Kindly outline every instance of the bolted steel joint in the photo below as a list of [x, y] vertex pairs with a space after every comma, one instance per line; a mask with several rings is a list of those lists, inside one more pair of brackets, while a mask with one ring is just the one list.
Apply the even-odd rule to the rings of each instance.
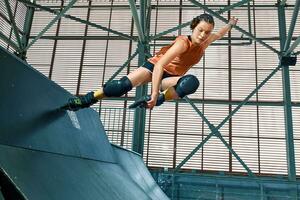
[[291, 55], [289, 56], [282, 56], [281, 59], [281, 65], [288, 66], [295, 66], [297, 61], [297, 56], [295, 55]]

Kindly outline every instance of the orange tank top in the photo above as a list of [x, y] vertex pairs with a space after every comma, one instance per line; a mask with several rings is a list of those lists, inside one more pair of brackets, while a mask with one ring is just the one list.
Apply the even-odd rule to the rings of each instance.
[[204, 50], [207, 48], [208, 44], [205, 42], [198, 46], [192, 44], [192, 43], [187, 36], [180, 35], [182, 36], [179, 36], [169, 45], [161, 48], [159, 52], [156, 53], [154, 57], [148, 59], [148, 61], [155, 65], [160, 59], [167, 51], [169, 49], [179, 40], [183, 40], [185, 45], [182, 47], [186, 49], [185, 50], [185, 51], [173, 59], [170, 63], [165, 66], [164, 67], [164, 71], [172, 75], [179, 75], [179, 76], [183, 75], [194, 65], [198, 63], [204, 54]]

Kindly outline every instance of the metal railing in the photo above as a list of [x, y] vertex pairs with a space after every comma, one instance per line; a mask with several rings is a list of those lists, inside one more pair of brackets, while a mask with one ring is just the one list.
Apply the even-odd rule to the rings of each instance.
[[111, 143], [121, 146], [127, 149], [131, 149], [132, 141], [133, 124], [134, 114], [134, 110], [132, 110], [125, 108], [93, 108], [99, 113], [99, 117], [103, 125], [107, 135]]

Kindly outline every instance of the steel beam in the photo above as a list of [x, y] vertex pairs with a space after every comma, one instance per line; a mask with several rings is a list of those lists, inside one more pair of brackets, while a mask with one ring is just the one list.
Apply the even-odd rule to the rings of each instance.
[[146, 4], [147, 6], [146, 1], [148, 0], [142, 0], [144, 1], [140, 1], [140, 7], [139, 5], [140, 11], [140, 19], [139, 17], [140, 21], [140, 24], [142, 28], [143, 34], [145, 36], [144, 30], [146, 30], [146, 15], [147, 17], [146, 10]]
[[[85, 24], [86, 24], [92, 27], [106, 31], [110, 32], [111, 33], [115, 34], [126, 39], [132, 40], [136, 40], [135, 38], [123, 33], [110, 29], [94, 23], [92, 22], [87, 21], [70, 15], [64, 14], [63, 13], [63, 17], [69, 19]], [[40, 5], [35, 3], [29, 2], [25, 0], [17, 0], [29, 6], [36, 8], [38, 8], [45, 11], [58, 15], [60, 12], [57, 11], [49, 8], [45, 6]], [[40, 38], [44, 38], [43, 36]]]
[[285, 55], [288, 55], [293, 52], [296, 47], [300, 44], [300, 35], [296, 40], [285, 53], [287, 54]]
[[[183, 8], [196, 8], [197, 6], [190, 4], [182, 5], [176, 4], [178, 5], [151, 5], [152, 9], [160, 8], [161, 9], [166, 9]], [[274, 8], [278, 7], [274, 4], [272, 5], [250, 5], [251, 8], [255, 7], [256, 8]], [[208, 7], [217, 8], [229, 6], [226, 4], [219, 4], [217, 5], [212, 3], [210, 4], [206, 3], [206, 4]], [[106, 9], [112, 7], [109, 5], [93, 5], [93, 9]], [[121, 10], [124, 9], [130, 9], [130, 6], [128, 5], [114, 5], [114, 8], [117, 9]], [[90, 6], [86, 5], [76, 5], [72, 7], [75, 8], [87, 8]], [[49, 8], [59, 9], [62, 7], [58, 6], [46, 6]], [[286, 8], [290, 8], [295, 7], [292, 5], [286, 5]], [[241, 5], [240, 8], [249, 7], [246, 5]]]
[[217, 129], [218, 130], [231, 118], [242, 106], [246, 104], [253, 95], [269, 80], [271, 79], [281, 67], [280, 65], [274, 69], [256, 88], [236, 107], [214, 130], [214, 131], [209, 134], [198, 146], [194, 148], [190, 154], [176, 167], [176, 171], [177, 170], [182, 166], [204, 145], [206, 141], [210, 139], [210, 137], [211, 137], [217, 133]]
[[135, 58], [135, 57], [138, 53], [139, 52], [137, 48], [135, 52], [133, 53], [135, 54], [132, 54], [124, 64], [115, 72], [107, 82], [109, 82], [113, 80], [124, 68], [128, 65], [133, 58]]
[[183, 28], [191, 24], [191, 21], [187, 21], [189, 22], [186, 22], [177, 26], [162, 32], [155, 35], [156, 36], [151, 36], [149, 39], [150, 41], [155, 40], [161, 37], [162, 36], [172, 32]]
[[225, 119], [218, 125], [217, 129], [219, 129], [234, 115], [242, 106], [246, 104], [253, 95], [256, 94], [257, 91], [264, 85], [265, 85], [266, 82], [272, 78], [281, 67], [282, 66], [277, 66], [261, 83], [244, 99], [244, 101], [239, 104]]
[[145, 38], [143, 28], [138, 17], [137, 9], [135, 3], [135, 1], [133, 0], [128, 0], [130, 5], [130, 7], [134, 21], [136, 27], [138, 32], [139, 39], [141, 42], [145, 42]]
[[[23, 29], [24, 33], [22, 37], [22, 43], [23, 47], [25, 47], [27, 46], [29, 42], [31, 29], [34, 15], [35, 9], [32, 7], [27, 7], [26, 15], [23, 27], [24, 27]], [[20, 57], [23, 59], [27, 58], [26, 57], [27, 51], [22, 50], [22, 52], [20, 52]], [[35, 3], [35, 0], [34, 1]]]
[[149, 39], [150, 30], [151, 16], [152, 7], [151, 6], [151, 0], [146, 1], [148, 2], [148, 3], [146, 7], [147, 10], [146, 11], [145, 28], [144, 32], [145, 34], [145, 36], [146, 34]]
[[[52, 40], [127, 40], [129, 39], [119, 36], [104, 36], [91, 36], [93, 35], [85, 36], [76, 35], [68, 36], [49, 36], [45, 35], [47, 36], [41, 36], [40, 40], [41, 39]], [[138, 40], [138, 37], [132, 36], [134, 37], [131, 37], [132, 40]], [[36, 37], [35, 35], [31, 36], [28, 38], [32, 39]]]
[[23, 27], [24, 33], [24, 35], [22, 39], [23, 46], [27, 46], [29, 39], [30, 35], [30, 31], [32, 26], [33, 18], [35, 9], [31, 7], [27, 7], [27, 11], [26, 16], [24, 23], [24, 29]]
[[[239, 27], [239, 26], [236, 25], [232, 27], [245, 35], [259, 43], [272, 51], [278, 54], [278, 55], [280, 54], [278, 50], [275, 49], [261, 40], [257, 39], [254, 35], [251, 34]], [[203, 8], [205, 11], [214, 16], [225, 23], [228, 23], [228, 20], [221, 16], [216, 12], [210, 9], [205, 5], [201, 4], [203, 3], [198, 2], [195, 0], [188, 0], [192, 3], [199, 7]]]
[[[136, 108], [134, 114], [134, 122], [133, 133], [132, 146], [132, 150], [139, 153], [143, 156], [144, 142], [145, 129], [146, 113], [146, 109], [144, 108]], [[145, 44], [144, 44], [140, 42], [138, 44], [138, 54], [139, 52], [138, 65], [140, 66], [144, 63], [146, 58], [145, 49]], [[143, 96], [147, 95], [147, 85], [142, 85], [136, 88], [135, 98], [136, 100], [142, 97]]]
[[[130, 6], [135, 24], [138, 31], [139, 36], [138, 49], [139, 58], [138, 59], [138, 65], [141, 66], [146, 60], [147, 55], [149, 52], [149, 48], [148, 50], [147, 46], [149, 42], [148, 39], [148, 35], [144, 35], [145, 32], [146, 34], [146, 27], [149, 27], [149, 24], [145, 24], [148, 22], [151, 22], [146, 20], [146, 7], [148, 0], [140, 1], [140, 19], [139, 21], [138, 16], [134, 0], [129, 0]], [[132, 150], [139, 153], [143, 156], [144, 146], [144, 142], [146, 115], [146, 109], [144, 108], [137, 108], [136, 110], [135, 108], [134, 119], [134, 126], [133, 133]], [[137, 99], [141, 98], [143, 96], [147, 95], [147, 85], [145, 84], [140, 86], [136, 88], [136, 92], [135, 97]]]
[[296, 2], [290, 24], [288, 35], [286, 39], [283, 51], [287, 51], [289, 49], [292, 37], [294, 30], [298, 15], [300, 6], [300, 0], [296, 0]]
[[227, 11], [232, 10], [237, 7], [240, 7], [244, 4], [248, 3], [253, 0], [242, 0], [242, 1], [235, 3], [229, 6], [227, 6], [224, 8], [219, 10], [217, 13], [221, 14]]
[[[0, 11], [0, 18], [2, 18], [6, 23], [10, 24], [11, 23], [9, 19], [2, 13]], [[17, 27], [16, 27], [18, 32], [21, 34], [24, 34], [24, 32]]]
[[[144, 108], [136, 108], [134, 114], [134, 124], [133, 131], [132, 146], [132, 150], [139, 153], [139, 154], [143, 155], [144, 145], [145, 126], [146, 118], [146, 109]], [[136, 93], [135, 95], [136, 99], [137, 99], [147, 94], [147, 85], [143, 85], [136, 88]]]
[[[43, 36], [39, 39], [56, 40], [129, 40], [125, 38], [120, 36], [92, 36], [94, 35], [84, 36], [77, 35], [69, 36], [49, 36], [45, 35], [47, 36]], [[230, 40], [235, 41], [240, 41], [238, 40], [245, 41], [249, 41], [249, 39], [247, 38], [234, 37], [228, 38], [229, 37], [224, 37], [219, 40], [220, 41], [226, 41], [230, 39]], [[164, 36], [157, 38], [154, 40], [163, 41], [172, 41], [177, 38], [175, 37], [177, 36]], [[276, 41], [280, 39], [278, 37], [276, 38], [263, 38], [263, 39], [272, 41]], [[245, 44], [245, 45], [250, 43], [248, 42], [243, 42], [239, 43], [235, 43], [231, 45], [236, 45], [241, 44], [239, 45]], [[161, 46], [169, 45], [171, 43], [162, 44], [161, 42], [160, 44], [156, 44], [156, 45]], [[136, 36], [132, 36], [132, 39], [136, 41], [139, 38]], [[33, 35], [28, 38], [32, 39], [36, 37], [37, 36]], [[215, 45], [219, 45], [224, 43], [216, 43]], [[214, 45], [214, 43], [213, 44], [210, 45]]]
[[280, 47], [281, 51], [283, 51], [285, 47], [285, 43], [287, 38], [286, 34], [286, 21], [284, 5], [285, 7], [285, 1], [280, 1], [278, 4], [278, 9], [277, 7], [278, 15], [279, 31], [280, 36], [279, 34]]
[[[155, 40], [156, 40], [162, 36], [172, 32], [183, 28], [190, 25], [191, 23], [191, 21], [187, 21], [189, 22], [186, 22], [175, 27], [171, 28], [167, 30], [157, 34], [154, 36], [150, 37], [150, 41]], [[253, 0], [244, 0], [242, 1], [237, 3], [230, 6], [225, 7], [225, 8], [218, 11], [216, 13], [220, 14], [224, 12], [246, 3]], [[248, 45], [252, 43], [244, 43], [246, 44], [241, 44], [244, 45]], [[250, 24], [249, 22], [249, 26], [250, 28]], [[224, 44], [227, 45], [229, 44]]]
[[4, 0], [5, 4], [9, 17], [12, 27], [13, 31], [17, 41], [19, 48], [19, 49], [23, 49], [23, 47], [20, 36], [18, 30], [18, 28], [17, 28], [13, 14], [11, 10], [10, 4], [8, 0]]
[[[254, 177], [254, 175], [252, 171], [250, 169], [238, 155], [230, 146], [224, 139], [218, 129], [212, 124], [211, 124], [201, 111], [200, 111], [188, 97], [184, 97], [184, 98], [194, 109], [202, 119], [207, 125], [211, 131], [211, 134], [208, 135], [210, 136], [208, 139], [208, 137], [200, 143], [202, 148], [209, 138], [213, 135], [217, 136], [227, 148], [236, 158], [242, 165], [246, 170], [248, 172], [249, 176]], [[193, 154], [191, 154], [184, 160], [175, 168], [175, 172], [179, 170], [200, 148], [198, 146], [196, 151], [195, 149], [193, 152]]]
[[285, 5], [286, 7], [286, 0], [281, 0], [280, 3], [280, 5]]
[[16, 44], [10, 39], [0, 31], [0, 39], [1, 39], [8, 44], [17, 51], [19, 52], [21, 50], [17, 44]]
[[[106, 31], [110, 32], [111, 33], [115, 34], [126, 39], [132, 40], [136, 40], [134, 38], [126, 34], [110, 29], [94, 23], [84, 20], [81, 19], [70, 15], [63, 15], [64, 18], [70, 19], [81, 23], [86, 24], [92, 27]], [[51, 9], [47, 7], [36, 4], [30, 3], [29, 1], [29, 3], [25, 0], [19, 0], [17, 1], [25, 2], [29, 5], [40, 9], [43, 10], [47, 11], [54, 14], [59, 14], [59, 12], [55, 10]]]
[[24, 50], [26, 51], [27, 50], [39, 39], [40, 39], [41, 36], [58, 20], [75, 4], [77, 0], [71, 0], [69, 4], [52, 20], [51, 21], [37, 36], [37, 37], [32, 40], [26, 47]]
[[[282, 65], [282, 76], [283, 87], [284, 113], [285, 126], [286, 146], [287, 167], [288, 169], [288, 177], [290, 181], [295, 181], [296, 179], [296, 170], [295, 161], [294, 142], [293, 132], [292, 109], [291, 100], [290, 81], [289, 66], [287, 66], [283, 65], [280, 61], [280, 65]], [[290, 38], [294, 29], [294, 22], [291, 22], [290, 28], [288, 36], [286, 36], [286, 24], [285, 11], [284, 4], [279, 4], [278, 9], [279, 31], [280, 36], [281, 40], [280, 41], [280, 48], [283, 53], [286, 47], [287, 48], [288, 48], [290, 41], [289, 37]], [[295, 11], [296, 7], [294, 10], [294, 14], [296, 12]]]

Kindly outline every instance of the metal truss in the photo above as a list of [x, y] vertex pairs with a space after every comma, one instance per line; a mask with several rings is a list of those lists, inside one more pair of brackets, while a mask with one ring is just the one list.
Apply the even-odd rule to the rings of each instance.
[[[271, 79], [275, 74], [275, 73], [281, 69], [283, 70], [284, 99], [284, 104], [285, 116], [287, 149], [288, 171], [289, 180], [294, 181], [296, 180], [295, 160], [293, 135], [292, 112], [290, 86], [289, 65], [279, 60], [279, 64], [266, 79], [259, 84], [227, 117], [216, 127], [208, 121], [205, 117], [195, 105], [185, 96], [185, 100], [190, 103], [192, 107], [193, 107], [210, 129], [211, 133], [182, 161], [175, 169], [176, 172], [208, 141], [210, 137], [214, 135], [218, 137], [236, 158], [243, 166], [246, 170], [250, 176], [254, 176], [252, 172], [243, 161], [226, 142], [218, 130], [250, 99], [269, 79]], [[260, 40], [255, 39], [252, 35], [250, 35], [240, 28], [234, 27], [239, 31], [258, 42], [272, 51], [278, 54], [281, 59], [284, 56], [291, 56], [292, 51], [299, 43], [299, 37], [290, 48], [290, 44], [298, 14], [300, 4], [300, 0], [297, 0], [294, 10], [292, 20], [290, 25], [289, 32], [287, 38], [285, 33], [281, 33], [281, 36], [285, 39], [281, 40], [281, 52], [280, 52], [267, 44]], [[216, 13], [200, 3], [194, 0], [188, 0], [196, 5], [197, 5], [216, 17], [223, 21], [225, 20], [220, 16]], [[283, 19], [279, 19], [279, 23], [281, 23], [281, 32], [285, 32], [285, 27], [283, 27], [285, 19], [284, 15], [278, 15], [284, 17]], [[279, 12], [284, 12], [284, 8], [285, 2], [281, 2], [278, 6]]]
[[[209, 121], [194, 104], [188, 97], [184, 98], [194, 109], [208, 126], [211, 132], [173, 171], [176, 172], [213, 136], [218, 137], [222, 142], [243, 166], [250, 176], [254, 176], [253, 172], [224, 139], [219, 130], [242, 106], [246, 104], [253, 95], [269, 80], [280, 70], [282, 70], [282, 75], [284, 95], [284, 100], [283, 104], [285, 113], [285, 126], [287, 146], [288, 174], [290, 181], [296, 181], [295, 159], [293, 135], [292, 114], [292, 103], [291, 101], [289, 67], [293, 56], [300, 54], [300, 52], [293, 52], [300, 42], [300, 36], [291, 44], [294, 30], [299, 11], [300, 0], [296, 0], [291, 21], [288, 32], [286, 34], [284, 10], [286, 6], [286, 1], [282, 0], [277, 3], [279, 15], [281, 46], [280, 50], [278, 50], [268, 44], [261, 39], [257, 38], [251, 33], [236, 25], [232, 28], [248, 37], [249, 41], [253, 40], [262, 45], [274, 53], [279, 56], [279, 64], [243, 101], [239, 103], [237, 107], [217, 126], [213, 125]], [[28, 0], [16, 0], [32, 8], [37, 8], [55, 14], [54, 18], [30, 43], [25, 46], [20, 37], [18, 28], [15, 23], [8, 0], [5, 0], [5, 3], [14, 34], [17, 40], [17, 45], [1, 33], [0, 37], [18, 51], [22, 52], [26, 52], [38, 39], [43, 38], [44, 33], [58, 20], [63, 17], [112, 33], [122, 38], [138, 42], [138, 47], [136, 51], [124, 64], [109, 80], [111, 80], [137, 55], [139, 55], [139, 66], [144, 62], [149, 51], [148, 47], [150, 42], [158, 39], [169, 33], [183, 28], [189, 25], [190, 21], [180, 24], [180, 25], [157, 34], [153, 36], [149, 36], [150, 15], [152, 7], [150, 0], [140, 1], [139, 8], [139, 14], [135, 0], [128, 0], [131, 11], [138, 34], [137, 38], [102, 26], [98, 24], [69, 15], [65, 14], [75, 4], [77, 0], [71, 0], [70, 3], [59, 12], [53, 9], [35, 3]], [[143, 153], [143, 146], [145, 122], [145, 109], [136, 109], [135, 114], [135, 119], [133, 141], [133, 150]], [[198, 7], [212, 15], [224, 23], [228, 23], [228, 20], [221, 16], [222, 13], [227, 12], [239, 7], [246, 6], [243, 4], [249, 4], [250, 0], [244, 0], [223, 8], [217, 11], [212, 10], [207, 6], [195, 0], [189, 0], [193, 7]], [[146, 94], [146, 87], [137, 88], [137, 98]]]

